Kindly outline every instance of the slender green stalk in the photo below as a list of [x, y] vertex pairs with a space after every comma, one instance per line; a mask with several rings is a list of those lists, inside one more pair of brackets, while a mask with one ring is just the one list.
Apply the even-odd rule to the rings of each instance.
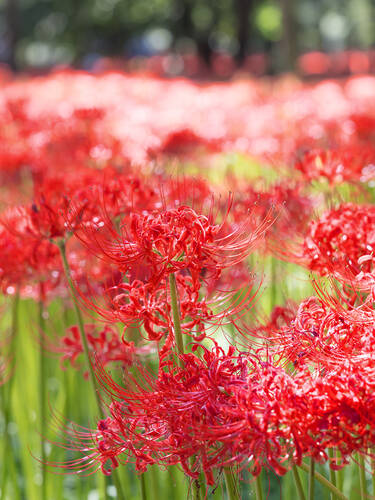
[[146, 484], [145, 479], [145, 475], [144, 473], [140, 475], [140, 480], [141, 498], [142, 500], [146, 500], [147, 498]]
[[[371, 462], [372, 478], [372, 494], [375, 499], [375, 458], [373, 458], [375, 457], [371, 458]], [[374, 450], [372, 450], [372, 453], [374, 453]]]
[[261, 478], [261, 474], [259, 474], [255, 479], [255, 490], [256, 500], [263, 500], [262, 482]]
[[[342, 467], [340, 470], [336, 471], [336, 480], [338, 489], [342, 491], [343, 490], [344, 478], [344, 471]], [[340, 465], [341, 461], [341, 454], [339, 450], [336, 451], [337, 464]]]
[[233, 469], [229, 468], [225, 469], [224, 470], [224, 474], [227, 492], [228, 498], [228, 500], [240, 500], [237, 481], [236, 481]]
[[[179, 302], [178, 291], [175, 276], [172, 272], [169, 276], [169, 284], [171, 303], [173, 322], [174, 331], [178, 354], [184, 354], [184, 345], [181, 327], [181, 323], [179, 309]], [[199, 480], [193, 480], [193, 499], [199, 499], [199, 491], [200, 489]], [[190, 464], [193, 465], [194, 461], [193, 456], [190, 459]], [[181, 361], [178, 357], [178, 362], [180, 366], [182, 365]]]
[[181, 327], [181, 323], [180, 319], [179, 308], [178, 293], [175, 276], [172, 272], [169, 276], [169, 283], [171, 302], [173, 320], [174, 332], [178, 353], [180, 354], [184, 353], [184, 345]]
[[[329, 468], [329, 472], [330, 482], [335, 486], [337, 486], [336, 479], [336, 474], [334, 470], [330, 467]], [[333, 448], [329, 448], [328, 450], [328, 454], [331, 459], [335, 458], [334, 457], [334, 450]], [[336, 500], [336, 497], [334, 493], [332, 491], [331, 493], [331, 500]]]
[[224, 500], [225, 500], [225, 496], [224, 487], [222, 483], [220, 485], [221, 495], [221, 499]]
[[270, 296], [270, 307], [271, 313], [274, 308], [276, 304], [277, 294], [277, 274], [278, 268], [277, 270], [278, 264], [277, 260], [275, 257], [271, 257], [271, 270], [270, 268], [271, 274], [271, 282], [270, 287], [271, 285]]
[[358, 455], [358, 464], [360, 483], [360, 490], [361, 500], [365, 500], [367, 497], [366, 476], [364, 459], [363, 455], [359, 454]]
[[[335, 494], [336, 498], [340, 500], [348, 500], [346, 496], [334, 485], [327, 479], [322, 475], [319, 472], [315, 471], [314, 474], [315, 479], [319, 482], [332, 493]], [[303, 462], [298, 466], [304, 471], [309, 473], [310, 469], [309, 465], [308, 465]]]
[[85, 357], [89, 372], [89, 377], [92, 388], [96, 398], [97, 408], [100, 418], [104, 418], [104, 413], [103, 411], [96, 380], [90, 356], [87, 339], [84, 328], [84, 324], [75, 289], [72, 281], [70, 269], [66, 255], [65, 240], [60, 240], [58, 244], [63, 264], [65, 275], [70, 289], [71, 297], [73, 301], [74, 308], [77, 319], [80, 335]]
[[300, 478], [297, 467], [293, 465], [292, 470], [292, 471], [299, 500], [305, 500], [305, 496]]
[[314, 492], [315, 480], [314, 476], [315, 472], [315, 462], [313, 458], [311, 458], [310, 461], [309, 474], [308, 493], [308, 500], [314, 500]]
[[43, 289], [43, 284], [40, 282], [40, 289], [38, 309], [39, 342], [39, 381], [40, 385], [39, 396], [40, 422], [40, 438], [41, 460], [41, 471], [42, 475], [41, 490], [41, 499], [46, 500], [46, 456], [44, 443], [45, 435], [45, 428], [46, 414], [45, 409], [46, 387], [46, 370], [44, 352], [44, 345], [45, 325], [44, 312]]
[[[11, 410], [12, 398], [13, 377], [11, 377], [9, 381], [1, 388], [2, 403], [4, 420], [4, 433], [3, 456], [3, 471], [1, 483], [1, 500], [5, 500], [9, 476], [7, 473], [7, 469], [9, 466], [9, 453], [12, 448], [11, 439], [9, 435], [8, 428]], [[18, 325], [19, 303], [20, 299], [19, 290], [17, 290], [13, 300], [11, 313], [10, 352], [13, 357], [12, 361], [15, 362], [14, 355], [15, 357], [16, 338], [18, 330]], [[18, 489], [16, 482], [14, 487]]]
[[160, 473], [161, 471], [157, 465], [154, 465], [149, 468], [149, 470], [145, 476], [146, 484], [150, 485], [147, 490], [152, 491], [152, 496], [155, 498], [159, 498], [163, 495], [164, 491], [163, 478]]
[[[59, 240], [58, 245], [62, 260], [65, 275], [69, 286], [71, 297], [73, 301], [74, 308], [77, 319], [80, 335], [86, 361], [89, 371], [89, 377], [96, 400], [97, 408], [100, 418], [105, 418], [105, 417], [100, 398], [94, 371], [91, 361], [87, 340], [84, 328], [84, 324], [75, 289], [71, 276], [69, 264], [66, 255], [65, 240]], [[112, 473], [113, 480], [115, 484], [117, 493], [117, 500], [125, 500], [125, 497], [122, 491], [121, 483], [119, 478], [117, 468]], [[104, 489], [104, 495], [106, 499], [108, 498], [106, 486]]]
[[199, 496], [200, 500], [205, 500], [206, 498], [206, 488], [204, 475], [202, 472], [199, 477], [199, 481], [198, 485], [199, 491]]
[[199, 480], [195, 479], [194, 479], [192, 483], [192, 499], [195, 500], [200, 500], [201, 498], [200, 491]]

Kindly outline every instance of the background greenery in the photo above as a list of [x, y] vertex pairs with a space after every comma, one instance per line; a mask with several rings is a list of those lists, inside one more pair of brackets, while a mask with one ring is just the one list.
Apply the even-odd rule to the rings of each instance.
[[351, 49], [370, 49], [375, 42], [374, 22], [375, 4], [372, 0], [156, 0], [64, 0], [0, 0], [0, 61], [7, 62], [14, 68], [47, 68], [57, 64], [70, 64], [90, 68], [97, 59], [104, 56], [114, 56], [126, 59], [163, 53], [167, 51], [198, 54], [201, 60], [209, 67], [212, 63], [212, 55], [217, 52], [232, 55], [238, 64], [242, 64], [248, 54], [261, 53], [266, 55], [268, 63], [266, 70], [271, 73], [295, 68], [296, 56], [310, 50], [337, 51]]

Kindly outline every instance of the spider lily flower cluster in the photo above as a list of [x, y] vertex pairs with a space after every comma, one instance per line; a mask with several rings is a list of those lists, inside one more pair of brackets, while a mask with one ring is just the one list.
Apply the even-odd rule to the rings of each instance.
[[[0, 109], [0, 177], [4, 186], [0, 218], [0, 287], [13, 309], [4, 315], [10, 332], [0, 343], [0, 382], [4, 387], [4, 404], [19, 396], [11, 394], [14, 372], [22, 368], [16, 344], [23, 342], [17, 330], [19, 306], [31, 299], [38, 303], [39, 382], [40, 387], [39, 430], [44, 441], [47, 393], [43, 364], [47, 355], [59, 358], [54, 370], [68, 372], [86, 392], [95, 391], [97, 409], [86, 408], [82, 420], [69, 424], [71, 399], [60, 422], [65, 456], [60, 460], [46, 454], [43, 442], [39, 445], [43, 484], [49, 482], [45, 465], [69, 472], [112, 476], [121, 500], [121, 487], [115, 474], [130, 466], [142, 477], [153, 466], [169, 470], [176, 466], [187, 476], [196, 497], [208, 485], [207, 496], [228, 473], [240, 480], [249, 470], [260, 494], [262, 469], [283, 477], [292, 470], [298, 485], [298, 468], [310, 463], [310, 484], [314, 476], [314, 464], [329, 464], [332, 478], [324, 484], [339, 496], [332, 472], [366, 459], [369, 472], [375, 449], [375, 332], [374, 325], [375, 279], [374, 265], [375, 213], [373, 203], [375, 117], [373, 112], [363, 113], [362, 91], [369, 82], [358, 78], [344, 84], [286, 85], [277, 102], [267, 87], [257, 83], [197, 86], [193, 84], [108, 74], [92, 77], [93, 95], [87, 94], [85, 104], [95, 102], [98, 92], [108, 91], [104, 108], [81, 107], [81, 96], [70, 83], [83, 87], [83, 76], [68, 71], [39, 79], [41, 89], [50, 84], [61, 90], [71, 88], [65, 109], [54, 95], [33, 97], [37, 90], [32, 78], [21, 84], [23, 100], [6, 93]], [[218, 155], [232, 151], [250, 153], [265, 167], [260, 176], [241, 174], [229, 165], [225, 172], [213, 170]], [[166, 90], [175, 110], [164, 123], [159, 101], [139, 97], [141, 83], [154, 95]], [[290, 292], [298, 282], [292, 274], [299, 267], [311, 273], [313, 287], [302, 296]], [[188, 161], [200, 163], [199, 175], [170, 175], [171, 167]], [[265, 183], [263, 176], [272, 163], [278, 181]], [[12, 404], [1, 412], [7, 429]], [[227, 493], [231, 500], [239, 496], [227, 481]], [[181, 101], [181, 88], [188, 97]]]

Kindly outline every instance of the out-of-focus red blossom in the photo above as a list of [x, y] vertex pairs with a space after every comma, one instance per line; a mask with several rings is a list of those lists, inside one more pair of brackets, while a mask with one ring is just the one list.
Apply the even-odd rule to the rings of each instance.
[[[40, 288], [39, 283], [43, 284], [44, 299], [59, 296], [67, 296], [67, 291], [63, 276], [62, 265], [58, 247], [47, 239], [42, 238], [39, 232], [35, 228], [26, 206], [6, 210], [1, 216], [5, 225], [0, 224], [0, 287], [5, 293], [14, 294], [17, 288], [21, 295], [39, 299]], [[82, 295], [102, 293], [105, 287], [114, 280], [114, 272], [106, 263], [95, 258], [87, 252], [86, 247], [78, 246], [76, 241], [69, 240], [67, 246], [67, 254], [71, 269], [71, 274], [75, 282], [79, 284]]]
[[157, 150], [154, 152], [155, 156], [160, 154], [165, 155], [177, 156], [182, 157], [187, 155], [190, 156], [199, 149], [207, 150], [212, 152], [219, 150], [219, 141], [216, 139], [211, 140], [201, 136], [198, 136], [195, 132], [188, 128], [174, 131], [170, 133], [164, 140], [161, 146], [158, 146]]
[[302, 302], [292, 317], [289, 310], [286, 318], [282, 317], [282, 324], [265, 328], [261, 327], [251, 330], [253, 337], [267, 340], [266, 352], [272, 352], [285, 362], [292, 362], [296, 368], [311, 367], [330, 369], [335, 369], [348, 362], [359, 369], [366, 357], [371, 357], [375, 352], [375, 330], [373, 324], [369, 322], [365, 316], [361, 319], [359, 311], [348, 309], [347, 312], [336, 310], [331, 305], [316, 297], [312, 296]]
[[352, 125], [354, 129], [353, 133], [355, 133], [358, 138], [365, 141], [370, 140], [372, 141], [375, 137], [375, 116], [370, 114], [362, 113], [353, 113], [349, 118]]
[[371, 205], [359, 205], [352, 203], [343, 203], [325, 212], [318, 218], [310, 222], [307, 229], [304, 233], [302, 241], [297, 238], [293, 241], [284, 241], [282, 245], [274, 238], [271, 244], [272, 250], [275, 254], [282, 259], [295, 262], [313, 271], [317, 272], [322, 276], [333, 276], [344, 284], [344, 290], [347, 297], [351, 295], [355, 298], [357, 289], [368, 292], [375, 288], [375, 278], [373, 269], [374, 261], [373, 249], [375, 248], [375, 207]]
[[[144, 386], [130, 378], [128, 388], [120, 386], [100, 368], [98, 375], [112, 401], [109, 407], [110, 416], [100, 421], [96, 430], [68, 429], [72, 448], [81, 452], [83, 457], [64, 464], [51, 464], [87, 472], [99, 469], [106, 474], [123, 463], [134, 462], [138, 471], [143, 472], [151, 465], [167, 466], [179, 464], [189, 476], [196, 479], [203, 470], [208, 484], [214, 484], [214, 469], [231, 465], [247, 468], [256, 476], [264, 466], [282, 475], [294, 464], [300, 464], [304, 456], [310, 456], [320, 463], [331, 460], [331, 468], [340, 468], [346, 464], [354, 452], [366, 453], [375, 443], [374, 420], [374, 357], [367, 356], [364, 370], [357, 364], [347, 361], [321, 375], [302, 368], [291, 376], [282, 368], [248, 353], [237, 353], [231, 348], [227, 354], [217, 347], [210, 351], [203, 348], [203, 357], [195, 353], [182, 355], [183, 366], [169, 365], [167, 371], [161, 370], [156, 380], [143, 371]], [[328, 457], [327, 449], [332, 447], [339, 450], [342, 456], [340, 465]]]
[[26, 98], [20, 99], [10, 99], [6, 100], [0, 114], [1, 131], [0, 162], [0, 173], [5, 182], [19, 181], [22, 167], [27, 167], [34, 177], [40, 181], [47, 173], [51, 175], [52, 171], [58, 173], [68, 165], [72, 169], [84, 167], [103, 167], [110, 161], [115, 161], [122, 158], [120, 142], [112, 135], [107, 133], [99, 126], [105, 114], [104, 110], [92, 108], [77, 108], [68, 116], [61, 116], [50, 111], [39, 117], [32, 116], [29, 110], [31, 104]]
[[[90, 164], [100, 168], [108, 161], [115, 163], [119, 157], [126, 158], [133, 164], [147, 165], [149, 159], [166, 155], [191, 155], [203, 148], [208, 152], [224, 151], [249, 153], [262, 160], [288, 162], [298, 149], [316, 147], [337, 148], [337, 144], [351, 145], [371, 141], [371, 120], [375, 119], [372, 105], [374, 83], [370, 76], [350, 78], [341, 82], [325, 81], [307, 85], [295, 78], [288, 77], [268, 82], [242, 79], [226, 83], [201, 85], [181, 79], [162, 79], [144, 75], [130, 75], [119, 72], [103, 72], [96, 75], [68, 70], [33, 79], [15, 80], [5, 87], [0, 104], [1, 143], [5, 153], [4, 171], [13, 161], [6, 161], [6, 156], [19, 148], [29, 156], [26, 160], [36, 175], [52, 169], [57, 170], [67, 163], [75, 166]], [[14, 112], [7, 111], [7, 106], [23, 99], [25, 103], [17, 106], [24, 115], [21, 120], [13, 120]], [[101, 109], [95, 109], [100, 95]], [[15, 159], [15, 165], [24, 161]], [[275, 100], [275, 87], [279, 96]]]
[[[96, 325], [85, 324], [85, 332], [89, 349], [95, 358], [103, 367], [111, 363], [116, 362], [120, 364], [123, 368], [133, 365], [138, 354], [145, 354], [148, 348], [135, 347], [134, 343], [124, 341], [116, 330], [107, 325], [101, 328]], [[66, 335], [60, 338], [56, 338], [49, 340], [46, 336], [43, 344], [49, 351], [61, 354], [61, 365], [64, 370], [64, 364], [67, 360], [74, 368], [78, 369], [77, 359], [83, 352], [82, 344], [78, 326], [74, 325], [68, 329]]]
[[46, 117], [48, 126], [43, 127], [39, 134], [34, 136], [32, 144], [36, 146], [36, 151], [33, 158], [33, 173], [38, 178], [43, 178], [44, 175], [52, 170], [56, 172], [68, 165], [70, 169], [86, 167], [100, 168], [112, 161], [122, 160], [121, 146], [118, 140], [110, 134], [105, 132], [100, 126], [105, 114], [105, 110], [93, 108], [79, 108], [74, 110], [70, 117], [61, 117], [57, 115]]
[[38, 121], [30, 118], [26, 111], [26, 99], [8, 99], [0, 111], [0, 178], [5, 184], [9, 182], [20, 182], [20, 171], [22, 167], [30, 166], [32, 157], [32, 153], [28, 141], [32, 133], [39, 129]]
[[36, 285], [40, 282], [44, 283], [46, 288], [53, 288], [57, 286], [61, 277], [61, 267], [58, 249], [48, 241], [34, 238], [30, 231], [31, 220], [25, 209], [10, 209], [1, 216], [6, 225], [0, 224], [0, 285], [4, 292], [18, 288], [23, 292], [25, 287], [29, 286]]
[[295, 317], [297, 306], [291, 301], [284, 306], [275, 306], [272, 311], [269, 318], [265, 318], [261, 324], [258, 319], [256, 326], [242, 329], [237, 325], [240, 332], [245, 334], [245, 337], [247, 337], [264, 340], [271, 340], [275, 335], [278, 339], [279, 332], [283, 330], [286, 326], [288, 326]]
[[43, 181], [35, 184], [32, 204], [18, 208], [24, 216], [29, 235], [37, 238], [53, 240], [64, 237], [71, 232], [83, 221], [92, 221], [96, 224], [100, 224], [102, 215], [101, 206], [105, 202], [106, 210], [106, 216], [114, 217], [128, 213], [143, 206], [147, 206], [147, 202], [152, 203], [155, 196], [153, 189], [144, 184], [139, 176], [128, 174], [119, 174], [113, 169], [109, 168], [101, 172], [88, 168], [81, 168], [77, 170], [67, 169], [57, 174], [48, 175]]
[[295, 168], [303, 173], [303, 176], [309, 181], [322, 178], [326, 178], [330, 184], [339, 184], [345, 182], [368, 182], [375, 179], [375, 148], [372, 143], [360, 144], [355, 143], [342, 146], [336, 149], [313, 149], [306, 152], [295, 164]]
[[[212, 187], [204, 177], [193, 177], [185, 175], [172, 178], [164, 174], [158, 179], [164, 199], [169, 201], [168, 205], [172, 207], [175, 206], [185, 205], [193, 207], [196, 211], [203, 212], [205, 208], [211, 206], [214, 193]], [[160, 209], [162, 205], [159, 198], [155, 207]]]
[[312, 214], [314, 203], [313, 199], [303, 194], [303, 186], [284, 181], [274, 185], [265, 191], [250, 185], [243, 186], [242, 182], [236, 181], [236, 193], [238, 190], [238, 196], [232, 212], [233, 219], [240, 222], [250, 212], [255, 221], [264, 219], [272, 209], [277, 213], [269, 234], [276, 233], [280, 238], [280, 234], [289, 237], [301, 232], [305, 229]]
[[375, 245], [375, 207], [371, 205], [358, 205], [351, 203], [345, 203], [326, 212], [317, 220], [311, 222], [304, 240], [302, 250], [302, 259], [308, 268], [322, 275], [333, 274], [337, 277], [344, 278], [359, 285], [373, 275], [373, 268], [375, 261], [374, 251]]

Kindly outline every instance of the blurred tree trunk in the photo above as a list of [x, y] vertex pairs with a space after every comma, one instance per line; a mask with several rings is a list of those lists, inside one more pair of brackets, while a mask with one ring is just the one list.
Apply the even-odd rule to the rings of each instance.
[[254, 4], [254, 0], [235, 0], [237, 18], [238, 22], [237, 27], [237, 36], [239, 47], [236, 58], [238, 65], [241, 65], [244, 61], [247, 54], [247, 51], [249, 39], [249, 16]]
[[8, 53], [7, 62], [13, 71], [17, 69], [16, 58], [16, 47], [18, 39], [18, 5], [17, 0], [6, 0], [5, 9], [6, 35], [7, 51]]
[[177, 23], [177, 27], [179, 31], [178, 35], [182, 35], [188, 37], [192, 32], [193, 28], [191, 18], [191, 14], [192, 6], [190, 0], [176, 0], [176, 6], [177, 10], [182, 12], [181, 18], [179, 23]]
[[181, 16], [176, 26], [175, 38], [178, 36], [192, 37], [197, 46], [198, 53], [200, 57], [208, 67], [210, 67], [212, 51], [208, 41], [209, 33], [197, 33], [192, 21], [192, 11], [193, 5], [191, 0], [175, 0], [175, 3], [177, 11], [181, 11]]
[[282, 46], [284, 69], [290, 71], [295, 71], [296, 67], [296, 61], [298, 52], [297, 49], [297, 25], [295, 17], [295, 0], [280, 0], [283, 22], [283, 31]]

